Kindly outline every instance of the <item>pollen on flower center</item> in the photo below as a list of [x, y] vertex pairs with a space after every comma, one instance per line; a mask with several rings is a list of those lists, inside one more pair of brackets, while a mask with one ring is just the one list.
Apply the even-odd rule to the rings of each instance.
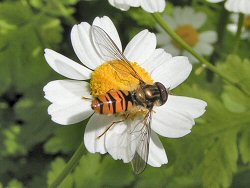
[[250, 30], [250, 16], [247, 16], [244, 21], [244, 24], [245, 28]]
[[[191, 25], [184, 25], [182, 26], [178, 26], [180, 27], [176, 28], [175, 32], [188, 44], [193, 47], [199, 40], [199, 34], [197, 30]], [[180, 49], [181, 47], [178, 43], [173, 41], [173, 43], [176, 47]]]
[[[92, 96], [96, 97], [104, 94], [112, 90], [125, 90], [130, 91], [134, 90], [138, 86], [139, 82], [138, 80], [128, 73], [127, 69], [123, 66], [119, 64], [119, 60], [113, 60], [115, 61], [107, 62], [96, 68], [94, 72], [92, 73], [92, 77], [90, 83], [91, 92]], [[136, 71], [142, 79], [145, 82], [149, 84], [153, 84], [154, 82], [149, 73], [135, 62], [134, 62], [130, 64], [132, 65], [132, 66]], [[114, 69], [110, 64], [111, 63], [115, 63], [119, 65], [119, 72]]]

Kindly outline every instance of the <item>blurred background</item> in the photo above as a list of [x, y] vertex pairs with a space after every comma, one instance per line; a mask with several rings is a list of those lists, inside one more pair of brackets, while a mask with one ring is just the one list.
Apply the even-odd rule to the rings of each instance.
[[[70, 32], [73, 25], [83, 21], [91, 23], [96, 16], [107, 15], [112, 19], [118, 30], [123, 44], [125, 44], [139, 31], [146, 28], [153, 32], [157, 32], [157, 26], [151, 15], [139, 8], [132, 8], [126, 12], [121, 11], [113, 7], [105, 0], [82, 1], [78, 0], [1, 0], [0, 5], [0, 187], [8, 187], [15, 188], [30, 187], [43, 188], [53, 181], [73, 154], [82, 141], [85, 127], [87, 120], [78, 124], [67, 126], [61, 126], [52, 122], [47, 112], [49, 102], [43, 98], [43, 87], [50, 81], [58, 79], [64, 79], [49, 67], [44, 58], [43, 52], [45, 48], [50, 48], [78, 62], [70, 41]], [[248, 40], [241, 41], [239, 54], [231, 54], [235, 34], [225, 31], [222, 42], [214, 43], [214, 53], [206, 57], [237, 84], [244, 88], [245, 92], [241, 91], [225, 82], [221, 78], [206, 70], [199, 64], [195, 64], [190, 79], [172, 92], [176, 94], [199, 98], [208, 102], [207, 112], [197, 123], [190, 134], [185, 137], [177, 139], [161, 138], [168, 156], [169, 163], [159, 168], [147, 167], [143, 173], [137, 176], [133, 174], [130, 164], [125, 164], [120, 161], [113, 160], [109, 155], [91, 154], [86, 151], [79, 164], [60, 186], [62, 187], [160, 187], [250, 187], [250, 97], [250, 75], [250, 64], [248, 58], [250, 58], [250, 44]], [[168, 1], [165, 13], [170, 13], [175, 6], [190, 6], [207, 14], [208, 20], [202, 29], [208, 29], [218, 31], [221, 21], [220, 16], [224, 10], [225, 15], [224, 20], [229, 22], [229, 13], [225, 11], [223, 4], [211, 4], [201, 0]]]

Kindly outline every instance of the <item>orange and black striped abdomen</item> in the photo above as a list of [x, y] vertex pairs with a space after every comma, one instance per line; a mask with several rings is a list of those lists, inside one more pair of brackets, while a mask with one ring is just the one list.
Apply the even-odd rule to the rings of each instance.
[[123, 112], [130, 110], [133, 106], [132, 92], [119, 90], [117, 91], [113, 91], [109, 92], [104, 95], [99, 96], [94, 99], [91, 106], [93, 110], [101, 114], [113, 114]]

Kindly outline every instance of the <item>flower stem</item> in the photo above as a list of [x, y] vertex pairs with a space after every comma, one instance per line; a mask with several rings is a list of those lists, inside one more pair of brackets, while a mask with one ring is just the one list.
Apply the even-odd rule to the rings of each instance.
[[73, 155], [64, 168], [57, 178], [49, 185], [49, 188], [57, 188], [60, 184], [72, 170], [72, 168], [73, 170], [83, 155], [84, 153], [83, 146], [82, 142], [80, 145]]
[[216, 68], [218, 67], [216, 67], [209, 62], [203, 57], [200, 55], [190, 46], [177, 34], [175, 32], [165, 21], [159, 13], [155, 13], [151, 15], [153, 16], [153, 17], [164, 30], [177, 42], [186, 50], [192, 54], [195, 57], [210, 70], [222, 77], [225, 80], [234, 85], [234, 83], [223, 73]]
[[238, 23], [236, 37], [235, 41], [235, 45], [233, 51], [234, 54], [237, 53], [238, 49], [240, 45], [240, 44], [242, 29], [244, 22], [244, 14], [241, 13], [239, 14]]

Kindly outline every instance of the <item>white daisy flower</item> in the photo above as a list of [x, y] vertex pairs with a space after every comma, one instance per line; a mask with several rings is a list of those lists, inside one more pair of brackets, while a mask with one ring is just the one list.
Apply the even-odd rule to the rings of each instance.
[[[176, 7], [173, 11], [173, 16], [165, 15], [164, 18], [166, 21], [184, 41], [188, 44], [201, 55], [211, 55], [214, 49], [212, 44], [217, 41], [217, 33], [214, 31], [200, 31], [200, 27], [201, 28], [205, 22], [207, 18], [206, 14], [199, 12], [195, 12], [193, 8], [189, 7]], [[159, 33], [157, 36], [159, 43], [166, 51], [174, 55], [183, 55], [188, 57], [192, 63], [198, 62], [190, 53], [186, 51], [177, 43], [160, 28], [159, 29]]]
[[151, 13], [158, 12], [163, 12], [163, 11], [165, 8], [166, 3], [165, 0], [108, 0], [111, 5], [121, 10], [126, 11], [131, 7], [137, 7], [141, 6], [144, 10]]
[[[226, 0], [225, 4], [225, 8], [229, 11], [237, 13], [250, 14], [250, 1], [248, 0]], [[216, 3], [224, 1], [225, 0], [207, 0], [207, 1], [212, 3]]]
[[[71, 39], [74, 50], [76, 54], [84, 66], [79, 64], [60, 54], [50, 49], [45, 49], [45, 57], [47, 62], [56, 72], [68, 78], [64, 80], [57, 80], [50, 82], [44, 87], [45, 96], [52, 104], [48, 107], [48, 112], [54, 122], [64, 125], [74, 124], [90, 117], [85, 130], [84, 137], [84, 142], [86, 147], [89, 152], [94, 153], [98, 152], [103, 154], [108, 152], [114, 159], [121, 159], [126, 163], [131, 161], [135, 154], [135, 146], [133, 141], [138, 138], [131, 134], [131, 129], [135, 134], [140, 128], [138, 122], [144, 112], [140, 112], [131, 110], [132, 118], [125, 118], [123, 114], [109, 115], [104, 115], [93, 111], [91, 107], [92, 100], [88, 100], [103, 95], [112, 90], [116, 90], [131, 91], [139, 82], [134, 77], [128, 76], [119, 77], [116, 71], [111, 67], [109, 63], [105, 62], [97, 51], [91, 33], [93, 26], [83, 21], [82, 23], [74, 26], [71, 32]], [[166, 88], [173, 89], [183, 82], [187, 78], [191, 71], [192, 67], [187, 58], [182, 56], [173, 57], [162, 49], [156, 49], [156, 36], [147, 30], [143, 30], [134, 37], [127, 45], [123, 53], [129, 61], [140, 77], [148, 83], [154, 83], [154, 80], [163, 83]], [[158, 167], [168, 162], [164, 148], [156, 133], [168, 138], [178, 138], [190, 133], [192, 126], [195, 124], [194, 119], [200, 116], [205, 112], [206, 102], [193, 98], [169, 95], [166, 104], [158, 107], [153, 107], [151, 127], [152, 130], [149, 139], [149, 148], [147, 162], [150, 166]], [[114, 42], [121, 52], [122, 46], [116, 29], [113, 23], [107, 16], [95, 18], [93, 25], [103, 29]], [[107, 129], [113, 122], [117, 122], [111, 128]], [[91, 79], [90, 84], [84, 80]]]
[[[241, 39], [249, 39], [250, 41], [250, 15], [245, 15], [243, 29], [242, 27]], [[230, 24], [228, 24], [227, 29], [233, 33], [236, 34], [238, 28], [238, 24], [239, 14], [232, 14], [231, 17], [232, 23]]]

